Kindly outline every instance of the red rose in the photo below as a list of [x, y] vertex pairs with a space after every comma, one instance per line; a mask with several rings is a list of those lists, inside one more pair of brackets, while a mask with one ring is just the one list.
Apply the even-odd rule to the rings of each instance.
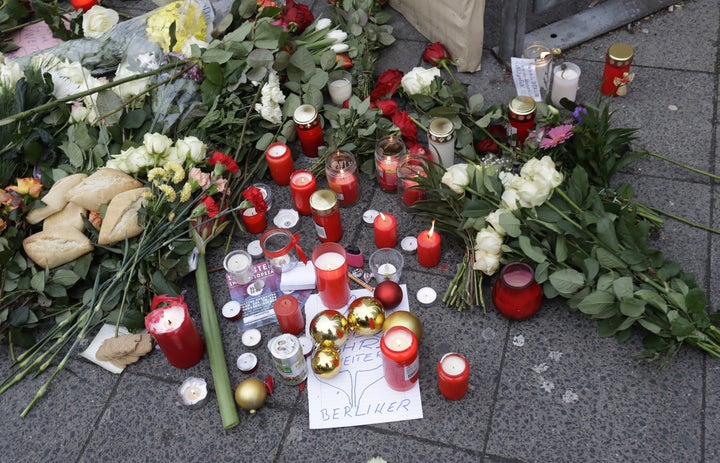
[[371, 106], [375, 105], [374, 106], [381, 110], [384, 117], [392, 119], [394, 115], [398, 110], [398, 105], [396, 101], [392, 99], [385, 99], [383, 100], [378, 100], [371, 104]]
[[444, 46], [439, 42], [434, 42], [429, 45], [425, 50], [422, 55], [422, 60], [429, 64], [433, 66], [440, 66], [452, 61], [451, 55]]
[[375, 87], [370, 94], [371, 102], [392, 96], [400, 86], [403, 75], [402, 71], [395, 69], [388, 69], [379, 76], [376, 82]]
[[229, 173], [234, 174], [239, 172], [239, 167], [235, 161], [230, 157], [219, 151], [215, 151], [209, 159], [208, 158], [208, 163], [213, 166], [220, 164], [224, 166]]
[[495, 140], [502, 143], [506, 141], [507, 135], [505, 126], [497, 124], [495, 124], [488, 127], [487, 131], [491, 136], [477, 142], [476, 147], [476, 151], [481, 154], [491, 153], [496, 154], [500, 153], [500, 148]]
[[398, 111], [392, 116], [391, 121], [399, 128], [402, 135], [406, 140], [407, 144], [417, 143], [417, 127], [406, 111]]
[[302, 3], [296, 3], [295, 0], [287, 0], [285, 9], [282, 14], [282, 21], [284, 26], [288, 29], [300, 34], [314, 21], [314, 17], [308, 6]]

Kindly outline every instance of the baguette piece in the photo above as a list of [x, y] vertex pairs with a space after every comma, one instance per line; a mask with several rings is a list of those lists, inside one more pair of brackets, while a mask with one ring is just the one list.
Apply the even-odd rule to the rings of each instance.
[[62, 210], [68, 202], [66, 198], [67, 192], [85, 180], [88, 176], [83, 173], [77, 173], [62, 178], [55, 182], [45, 196], [41, 199], [45, 206], [32, 209], [26, 216], [27, 223], [36, 224], [48, 217]]
[[23, 247], [26, 254], [39, 266], [50, 269], [72, 261], [91, 251], [93, 246], [89, 238], [77, 229], [67, 226], [59, 226], [51, 229], [42, 231], [29, 236], [23, 240]]
[[98, 244], [104, 245], [113, 243], [137, 236], [143, 231], [143, 225], [138, 222], [138, 210], [148, 203], [144, 196], [145, 192], [150, 192], [150, 188], [137, 188], [120, 193], [113, 198], [108, 206], [100, 228], [98, 239]]
[[85, 225], [83, 217], [87, 216], [87, 210], [73, 203], [68, 202], [62, 210], [51, 215], [43, 221], [43, 231], [61, 226], [70, 226], [82, 232], [85, 230]]
[[99, 212], [102, 205], [107, 204], [119, 193], [141, 187], [143, 184], [131, 176], [119, 170], [111, 168], [100, 168], [66, 193], [65, 198], [69, 201], [74, 203], [90, 211]]

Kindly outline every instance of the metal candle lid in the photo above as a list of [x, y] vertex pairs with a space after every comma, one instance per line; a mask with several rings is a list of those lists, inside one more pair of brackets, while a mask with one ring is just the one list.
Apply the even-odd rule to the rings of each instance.
[[317, 116], [317, 111], [315, 107], [309, 104], [305, 104], [298, 106], [294, 112], [293, 117], [294, 123], [302, 125], [309, 124], [314, 121]]
[[629, 44], [621, 43], [615, 43], [609, 47], [607, 55], [609, 59], [613, 64], [618, 66], [623, 65], [632, 60], [634, 54], [634, 50]]
[[328, 211], [337, 205], [337, 196], [335, 192], [331, 190], [326, 189], [318, 190], [311, 195], [309, 200], [311, 208], [315, 211], [319, 212]]
[[437, 117], [439, 118], [434, 118], [430, 121], [428, 129], [428, 135], [431, 141], [442, 142], [449, 141], [454, 134], [454, 126], [451, 120], [443, 117]]
[[535, 112], [536, 108], [536, 104], [533, 98], [526, 96], [515, 96], [511, 101], [509, 105], [509, 110], [513, 113], [518, 116], [522, 116], [529, 115]]

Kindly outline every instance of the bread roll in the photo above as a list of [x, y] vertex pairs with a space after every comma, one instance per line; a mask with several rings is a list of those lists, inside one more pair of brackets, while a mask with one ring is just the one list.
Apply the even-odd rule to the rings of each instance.
[[43, 222], [43, 231], [61, 226], [70, 226], [82, 232], [86, 228], [82, 217], [87, 216], [87, 210], [73, 203], [67, 203], [65, 207], [60, 211], [53, 214], [46, 218]]
[[102, 205], [107, 204], [119, 193], [141, 187], [143, 184], [131, 176], [119, 170], [110, 168], [101, 168], [74, 187], [68, 191], [65, 197], [68, 201], [72, 202], [90, 211], [99, 212]]
[[23, 247], [26, 254], [38, 265], [44, 268], [53, 268], [72, 261], [89, 252], [94, 248], [89, 238], [76, 229], [68, 226], [59, 226], [54, 228], [33, 234], [23, 240]]
[[27, 223], [36, 224], [53, 214], [62, 210], [68, 202], [66, 196], [67, 192], [79, 184], [87, 178], [87, 175], [83, 173], [77, 173], [62, 178], [55, 182], [46, 195], [41, 199], [45, 206], [32, 209], [26, 216]]
[[143, 228], [142, 224], [138, 223], [138, 212], [147, 202], [143, 195], [151, 190], [148, 188], [137, 188], [135, 189], [126, 191], [119, 194], [113, 198], [108, 206], [100, 228], [98, 239], [98, 244], [109, 244], [137, 236], [142, 232]]

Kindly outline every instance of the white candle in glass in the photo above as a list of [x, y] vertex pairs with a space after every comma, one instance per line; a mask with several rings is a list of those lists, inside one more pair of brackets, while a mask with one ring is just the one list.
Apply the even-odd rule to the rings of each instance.
[[388, 263], [383, 263], [385, 264], [381, 264], [378, 268], [376, 272], [382, 275], [392, 275], [397, 271], [396, 267], [392, 264]]
[[334, 252], [328, 252], [321, 255], [315, 260], [314, 264], [317, 269], [327, 271], [339, 269], [343, 264], [345, 260], [341, 254]]
[[384, 342], [387, 347], [393, 351], [400, 352], [407, 349], [411, 346], [412, 342], [412, 333], [404, 330], [395, 330], [391, 332], [387, 332], [384, 336]]
[[443, 371], [450, 375], [456, 376], [464, 372], [466, 367], [465, 363], [462, 358], [456, 355], [445, 355], [441, 361], [441, 364]]
[[555, 66], [551, 94], [551, 98], [553, 105], [560, 106], [560, 100], [564, 97], [571, 101], [575, 101], [576, 96], [579, 85], [579, 81], [581, 70], [576, 64], [570, 62]]
[[340, 106], [352, 96], [352, 79], [350, 74], [346, 71], [334, 71], [329, 74], [328, 89], [333, 104]]

